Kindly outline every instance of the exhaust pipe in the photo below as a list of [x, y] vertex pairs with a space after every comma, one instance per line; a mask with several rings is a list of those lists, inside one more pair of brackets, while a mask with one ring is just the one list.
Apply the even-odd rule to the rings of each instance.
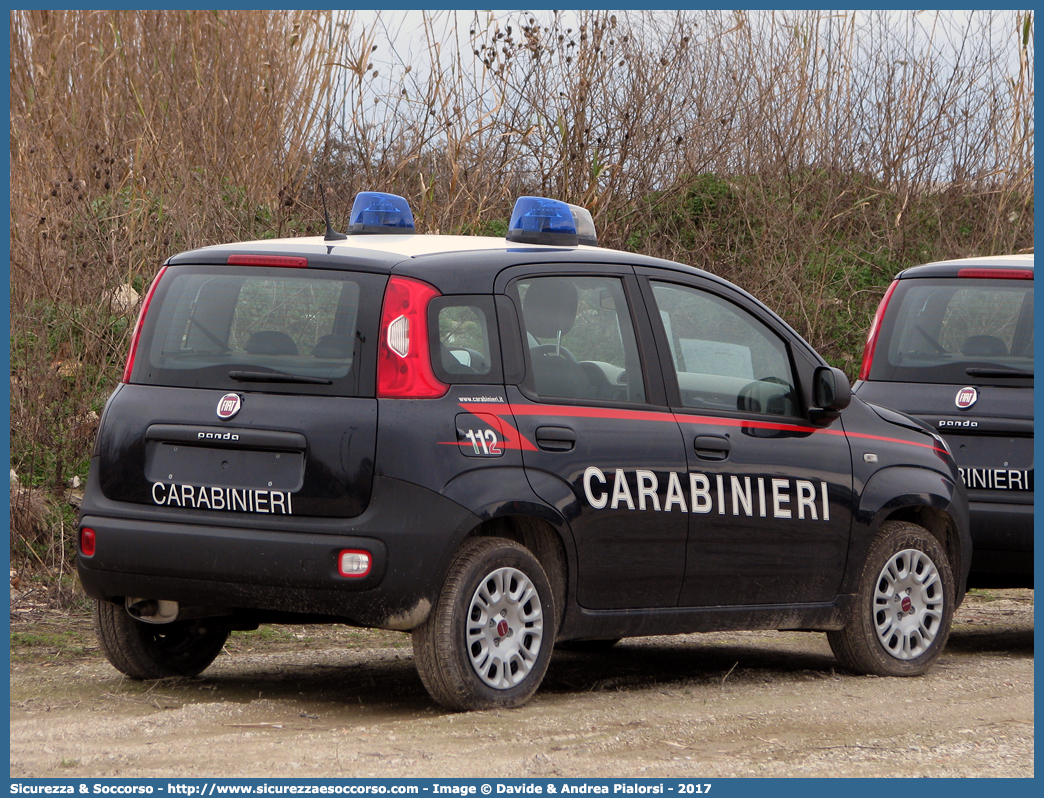
[[131, 616], [143, 622], [155, 624], [167, 624], [176, 620], [179, 612], [179, 604], [174, 601], [135, 597], [126, 597], [125, 602], [126, 610]]

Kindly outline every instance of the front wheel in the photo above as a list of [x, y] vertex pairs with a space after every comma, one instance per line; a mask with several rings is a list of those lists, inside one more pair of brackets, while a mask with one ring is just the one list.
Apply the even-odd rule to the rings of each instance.
[[224, 625], [212, 619], [204, 619], [158, 624], [145, 623], [130, 616], [122, 606], [95, 600], [93, 608], [93, 618], [101, 650], [115, 668], [133, 679], [155, 679], [176, 676], [196, 676], [208, 667], [221, 651], [228, 636], [228, 630]]
[[954, 578], [947, 556], [937, 539], [922, 527], [908, 522], [886, 522], [870, 546], [858, 585], [858, 595], [849, 610], [844, 630], [827, 632], [831, 649], [842, 665], [855, 672], [885, 676], [917, 676], [929, 669], [944, 648], [951, 626], [955, 600]]
[[529, 551], [513, 541], [496, 538], [477, 538], [465, 542], [451, 567], [436, 606], [431, 611], [426, 621], [413, 632], [413, 651], [418, 672], [428, 692], [440, 704], [454, 711], [520, 707], [535, 693], [547, 669], [555, 635], [555, 613], [550, 585], [542, 567]]

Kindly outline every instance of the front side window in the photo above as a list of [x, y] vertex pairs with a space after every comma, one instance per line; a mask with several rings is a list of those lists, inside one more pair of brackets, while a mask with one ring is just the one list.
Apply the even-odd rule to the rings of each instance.
[[367, 333], [356, 334], [375, 325], [372, 307], [379, 307], [384, 278], [376, 275], [329, 271], [251, 267], [184, 267], [169, 267], [150, 305], [131, 380], [136, 383], [222, 389], [254, 389], [278, 392], [355, 395], [359, 392], [355, 361]]
[[668, 283], [653, 282], [653, 292], [677, 377], [683, 406], [698, 409], [745, 412], [796, 417], [799, 413], [789, 357], [784, 341], [745, 310], [713, 294], [690, 287]]
[[990, 381], [989, 373], [970, 375], [968, 370], [1010, 370], [1033, 373], [1033, 300], [1032, 280], [937, 279], [900, 280], [888, 308], [870, 375], [871, 380], [923, 382], [956, 384], [966, 382], [971, 375]]
[[535, 391], [540, 397], [630, 402], [645, 402], [645, 393], [637, 346], [622, 280], [618, 278], [577, 276], [547, 276], [520, 280], [516, 285], [521, 304]]

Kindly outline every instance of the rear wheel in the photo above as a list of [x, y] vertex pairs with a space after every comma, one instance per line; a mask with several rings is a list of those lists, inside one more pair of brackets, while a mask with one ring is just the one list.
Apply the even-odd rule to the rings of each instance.
[[221, 651], [228, 636], [228, 628], [212, 619], [180, 621], [164, 624], [150, 624], [135, 620], [122, 606], [95, 600], [93, 610], [94, 623], [101, 649], [109, 661], [117, 670], [134, 679], [154, 679], [175, 676], [195, 676], [207, 668]]
[[555, 613], [550, 585], [541, 566], [528, 550], [513, 541], [496, 538], [477, 538], [465, 542], [452, 565], [439, 598], [425, 622], [413, 634], [414, 657], [421, 680], [433, 698], [448, 709], [465, 710], [518, 707], [525, 703], [537, 689], [549, 664], [555, 632]]
[[951, 625], [955, 599], [954, 579], [946, 553], [936, 538], [920, 526], [905, 522], [886, 522], [870, 547], [859, 582], [857, 600], [851, 605], [844, 630], [828, 632], [828, 640], [835, 655], [845, 667], [859, 673], [887, 676], [913, 676], [922, 674], [932, 665], [945, 646]]

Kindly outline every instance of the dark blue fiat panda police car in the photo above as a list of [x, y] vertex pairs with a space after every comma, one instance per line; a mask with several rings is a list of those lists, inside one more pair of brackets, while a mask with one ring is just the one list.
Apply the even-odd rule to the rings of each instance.
[[855, 393], [866, 401], [880, 402], [918, 417], [942, 434], [952, 449], [969, 495], [973, 550], [968, 584], [983, 587], [1033, 587], [1034, 515], [1033, 489], [1034, 409], [1034, 254], [1024, 254], [943, 261], [909, 268], [898, 274], [883, 297], [871, 328]]
[[938, 658], [965, 590], [970, 544], [965, 490], [945, 440], [917, 420], [852, 398], [849, 384], [780, 318], [742, 290], [710, 274], [679, 264], [597, 247], [589, 212], [550, 199], [520, 198], [506, 239], [416, 234], [405, 199], [367, 192], [356, 199], [349, 235], [220, 245], [176, 255], [164, 265], [145, 298], [123, 377], [103, 413], [80, 518], [78, 571], [94, 606], [100, 645], [115, 668], [136, 679], [198, 674], [216, 658], [229, 632], [279, 622], [331, 622], [412, 632], [415, 665], [433, 699], [452, 709], [519, 706], [538, 688], [556, 643], [610, 644], [623, 637], [731, 629], [823, 630], [841, 664], [861, 674], [920, 675]]

